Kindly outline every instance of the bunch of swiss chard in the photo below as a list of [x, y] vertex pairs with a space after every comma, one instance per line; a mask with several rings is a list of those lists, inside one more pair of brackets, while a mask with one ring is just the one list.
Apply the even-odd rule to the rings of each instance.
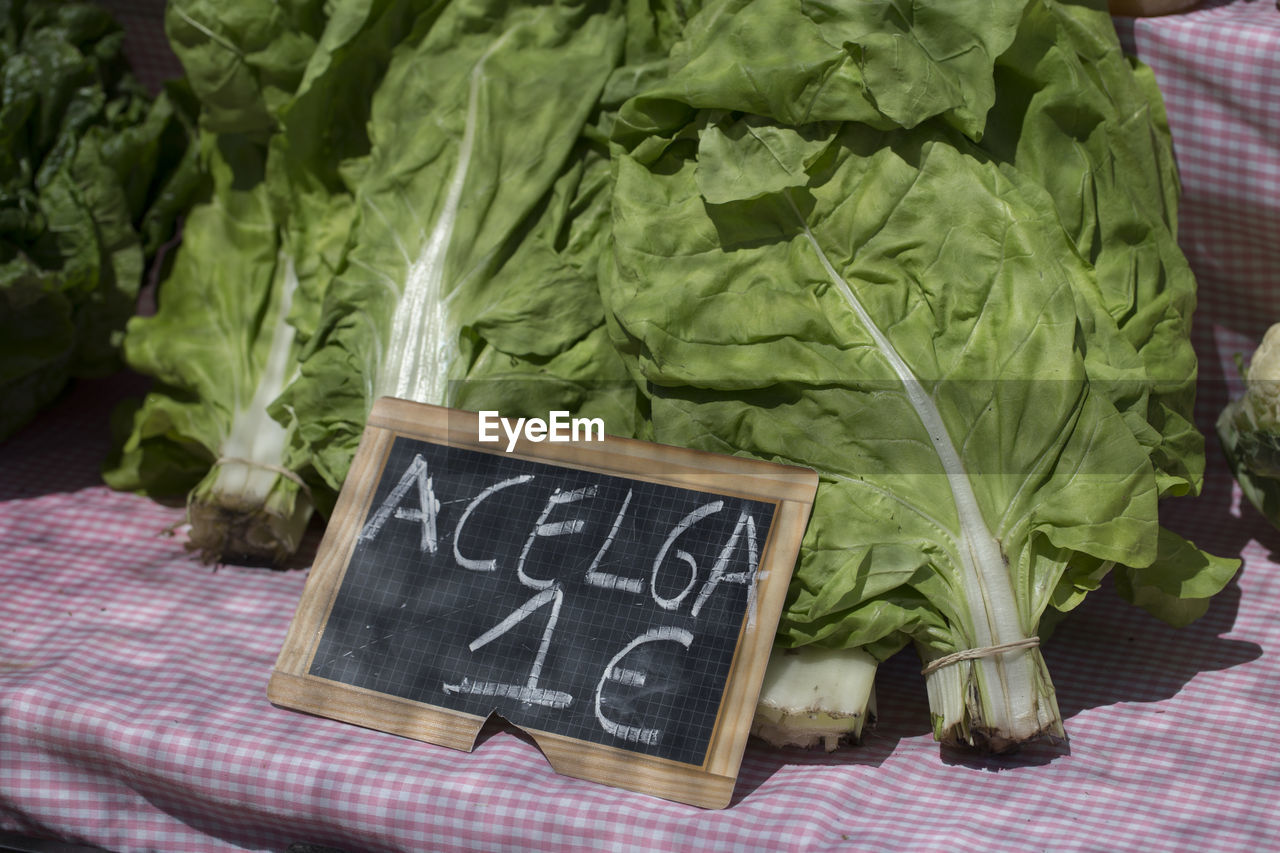
[[[1210, 557], [1159, 524], [1158, 500], [1199, 489], [1204, 443], [1190, 421], [1195, 363], [1188, 334], [1195, 282], [1174, 240], [1176, 181], [1160, 103], [1149, 74], [1122, 57], [1106, 10], [1044, 0], [987, 4], [886, 4], [812, 5], [773, 0], [723, 0], [689, 23], [671, 76], [624, 107], [615, 133], [614, 250], [602, 287], [616, 344], [649, 399], [649, 429], [656, 440], [813, 466], [823, 477], [779, 634], [779, 646], [845, 649], [881, 660], [910, 642], [922, 657], [937, 739], [1000, 749], [1044, 734], [1063, 735], [1055, 694], [1038, 646], [1043, 616], [1071, 609], [1110, 572], [1122, 594], [1172, 622], [1192, 619], [1235, 572], [1236, 562]], [[800, 702], [792, 708], [798, 720], [822, 710]]]
[[123, 33], [105, 10], [93, 4], [22, 0], [0, 1], [0, 440], [13, 433], [53, 399], [71, 378], [106, 375], [119, 368], [119, 349], [125, 323], [133, 313], [148, 264], [172, 233], [174, 220], [184, 208], [199, 179], [190, 142], [194, 106], [183, 86], [170, 86], [155, 99], [133, 78], [123, 53]]
[[[185, 225], [184, 240], [155, 316], [130, 323], [126, 352], [130, 365], [161, 380], [136, 410], [123, 416], [121, 449], [105, 473], [112, 486], [188, 498], [191, 544], [211, 560], [234, 556], [281, 563], [296, 550], [314, 509], [327, 510], [345, 477], [373, 400], [385, 394], [425, 402], [532, 412], [554, 407], [602, 417], [616, 432], [630, 432], [636, 396], [605, 332], [595, 270], [608, 231], [610, 187], [607, 89], [628, 45], [622, 4], [605, 2], [419, 4], [400, 0], [235, 7], [189, 0], [168, 7], [168, 33], [201, 102], [204, 163], [215, 179]], [[608, 98], [628, 91], [625, 75]]]
[[[201, 104], [201, 153], [210, 188], [191, 216], [156, 316], [130, 323], [127, 358], [160, 383], [128, 418], [108, 479], [122, 488], [189, 495], [192, 542], [208, 554], [289, 558], [314, 507], [324, 511], [343, 482], [370, 406], [381, 395], [531, 416], [556, 408], [605, 418], [612, 432], [814, 467], [822, 478], [767, 680], [760, 731], [781, 742], [835, 739], [864, 720], [876, 663], [912, 643], [923, 657], [937, 738], [998, 749], [1063, 729], [1039, 645], [1043, 620], [1074, 607], [1110, 573], [1124, 595], [1174, 623], [1193, 619], [1236, 570], [1159, 526], [1159, 499], [1199, 490], [1204, 441], [1189, 420], [1196, 370], [1188, 335], [1195, 283], [1174, 241], [1177, 185], [1163, 113], [1150, 73], [1122, 57], [1106, 10], [1048, 0], [857, 4], [746, 0], [682, 3], [442, 1], [224, 4], [185, 0], [169, 6], [169, 33]], [[809, 664], [844, 689], [813, 693]]]

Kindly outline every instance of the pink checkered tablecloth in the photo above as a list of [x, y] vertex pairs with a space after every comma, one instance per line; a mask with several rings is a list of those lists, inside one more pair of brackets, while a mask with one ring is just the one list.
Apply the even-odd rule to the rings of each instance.
[[[978, 759], [939, 749], [930, 736], [923, 680], [910, 653], [882, 666], [877, 688], [881, 719], [860, 747], [830, 755], [749, 745], [731, 807], [706, 811], [556, 775], [527, 738], [493, 729], [470, 755], [277, 708], [266, 700], [266, 683], [305, 582], [306, 568], [280, 571], [202, 565], [182, 549], [181, 509], [110, 491], [98, 480], [112, 404], [144, 387], [134, 376], [80, 383], [56, 407], [0, 448], [0, 830], [130, 851], [286, 850], [293, 844], [327, 845], [347, 851], [650, 850], [749, 851], [1280, 850], [1280, 535], [1239, 499], [1212, 439], [1206, 493], [1168, 506], [1167, 522], [1212, 551], [1244, 558], [1245, 568], [1200, 621], [1180, 631], [1168, 628], [1103, 589], [1063, 623], [1044, 650], [1071, 738], [1068, 745], [1037, 744], [1011, 756]], [[1272, 0], [1214, 5], [1171, 18], [1119, 22], [1123, 37], [1154, 67], [1166, 97], [1184, 181], [1183, 238], [1203, 287], [1195, 337], [1201, 356], [1200, 424], [1207, 430], [1232, 388], [1232, 354], [1250, 349], [1280, 312], [1280, 18]]]

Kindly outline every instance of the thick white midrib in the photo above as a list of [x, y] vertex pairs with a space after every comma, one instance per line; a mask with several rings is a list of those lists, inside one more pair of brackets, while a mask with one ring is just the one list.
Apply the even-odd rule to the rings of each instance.
[[245, 61], [245, 53], [233, 43], [209, 27], [192, 17], [182, 9], [175, 5], [173, 9], [177, 16], [202, 33], [212, 41], [237, 57], [241, 61]]
[[295, 330], [287, 320], [298, 281], [292, 258], [282, 258], [284, 270], [268, 354], [251, 400], [244, 406], [237, 404], [227, 438], [220, 449], [222, 457], [230, 460], [243, 459], [255, 464], [247, 465], [230, 461], [220, 466], [213, 490], [219, 494], [242, 495], [259, 500], [264, 499], [280, 475], [265, 466], [281, 466], [287, 441], [287, 430], [266, 413], [267, 406], [284, 390], [288, 376]]
[[444, 284], [446, 262], [475, 145], [484, 67], [487, 60], [503, 46], [513, 31], [509, 29], [483, 53], [470, 73], [467, 114], [453, 173], [437, 219], [417, 259], [409, 262], [404, 290], [394, 312], [387, 360], [380, 374], [377, 392], [422, 402], [441, 404], [445, 402], [449, 369], [459, 349]]
[[[924, 426], [946, 474], [961, 528], [957, 536], [964, 591], [975, 642], [979, 648], [1025, 639], [1002, 550], [985, 521], [967, 473], [934, 401], [853, 292], [849, 284], [831, 263], [798, 209], [791, 203], [806, 236], [829, 278], [860, 320], [902, 384], [911, 405]], [[1006, 719], [985, 721], [1017, 736], [1020, 719], [1030, 717], [1028, 725], [1037, 727], [1031, 660], [1024, 649], [978, 659], [976, 663], [987, 671], [987, 682], [1003, 684], [1007, 704], [1002, 709]]]

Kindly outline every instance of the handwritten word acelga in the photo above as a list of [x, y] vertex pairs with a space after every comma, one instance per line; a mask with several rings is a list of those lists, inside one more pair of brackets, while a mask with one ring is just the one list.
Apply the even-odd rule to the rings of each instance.
[[[476, 492], [457, 516], [449, 536], [441, 536], [442, 509], [426, 459], [417, 453], [386, 497], [370, 514], [357, 537], [366, 543], [377, 539], [392, 519], [419, 525], [418, 548], [425, 558], [444, 558], [443, 569], [488, 573], [511, 569], [520, 585], [531, 591], [530, 597], [467, 644], [472, 653], [486, 646], [546, 607], [545, 626], [524, 683], [501, 683], [462, 675], [441, 685], [445, 693], [500, 697], [553, 709], [568, 708], [576, 699], [569, 691], [541, 685], [542, 671], [550, 650], [565, 597], [564, 584], [557, 578], [536, 576], [529, 568], [529, 555], [540, 539], [586, 534], [587, 522], [573, 507], [598, 498], [598, 486], [551, 490], [527, 533], [513, 566], [501, 567], [495, 557], [461, 551], [462, 532], [484, 502], [506, 489], [537, 489], [538, 476], [526, 473], [493, 483]], [[717, 589], [726, 584], [747, 587], [747, 624], [755, 625], [757, 580], [759, 560], [758, 535], [754, 516], [743, 508], [711, 567], [704, 573], [690, 553], [680, 547], [680, 540], [701, 522], [727, 509], [724, 498], [710, 499], [683, 515], [666, 533], [656, 552], [638, 575], [622, 575], [601, 569], [632, 506], [633, 489], [628, 490], [581, 578], [586, 585], [646, 599], [661, 611], [674, 612], [688, 604], [687, 615], [696, 619]], [[658, 625], [627, 641], [605, 666], [594, 686], [594, 715], [605, 732], [628, 742], [656, 744], [662, 729], [622, 724], [606, 716], [601, 697], [609, 681], [641, 689], [646, 684], [646, 672], [626, 665], [627, 657], [647, 643], [671, 642], [690, 649], [696, 637], [687, 627]], [[442, 554], [441, 541], [452, 539], [452, 549]]]
[[385, 397], [375, 401], [266, 691], [273, 704], [468, 752], [495, 716], [528, 734], [558, 773], [708, 808], [725, 808], [732, 800], [762, 681], [819, 481], [816, 471], [775, 463], [604, 434], [604, 425], [579, 421], [578, 442], [564, 413], [539, 414], [542, 424], [510, 417], [505, 427], [496, 412], [478, 413]]
[[492, 410], [481, 410], [479, 416], [477, 438], [479, 442], [494, 443], [501, 441], [498, 431], [499, 425], [507, 438], [506, 452], [512, 452], [521, 435], [527, 440], [536, 443], [544, 441], [557, 442], [604, 441], [604, 420], [599, 418], [570, 417], [569, 411], [559, 410], [550, 411], [546, 420], [539, 418], [517, 418], [513, 421]]

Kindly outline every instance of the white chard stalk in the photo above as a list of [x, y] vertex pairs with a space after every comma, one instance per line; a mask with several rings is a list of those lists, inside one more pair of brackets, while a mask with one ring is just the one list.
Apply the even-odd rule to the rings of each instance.
[[[1004, 552], [983, 515], [970, 478], [935, 403], [896, 348], [862, 304], [848, 282], [832, 264], [800, 212], [792, 203], [806, 238], [830, 280], [869, 335], [902, 384], [907, 399], [924, 427], [946, 477], [958, 520], [958, 529], [950, 531], [955, 546], [963, 599], [962, 624], [956, 627], [970, 649], [981, 653], [976, 658], [948, 663], [925, 676], [936, 737], [944, 743], [963, 743], [998, 751], [1047, 733], [1065, 736], [1053, 689], [1039, 651], [1024, 629]], [[989, 651], [1008, 646], [1004, 651]]]
[[437, 405], [446, 403], [449, 373], [458, 353], [458, 325], [450, 309], [449, 290], [445, 278], [448, 255], [475, 147], [477, 128], [480, 122], [480, 100], [485, 80], [484, 69], [486, 61], [505, 44], [510, 35], [509, 30], [483, 53], [470, 74], [468, 104], [463, 135], [458, 148], [457, 159], [441, 210], [416, 259], [412, 258], [401, 248], [408, 266], [404, 288], [393, 315], [387, 355], [378, 371], [375, 396], [387, 395]]
[[268, 415], [267, 409], [297, 372], [293, 351], [295, 329], [287, 320], [298, 281], [292, 260], [285, 258], [268, 354], [252, 396], [233, 412], [230, 426], [213, 469], [193, 491], [188, 506], [191, 546], [208, 557], [231, 556], [279, 563], [296, 551], [314, 508], [306, 485], [284, 465], [290, 431]]
[[751, 732], [774, 746], [821, 747], [832, 752], [842, 744], [860, 741], [865, 726], [875, 713], [874, 678], [878, 662], [862, 649], [835, 650], [811, 647], [789, 650], [775, 648], [766, 669]]

